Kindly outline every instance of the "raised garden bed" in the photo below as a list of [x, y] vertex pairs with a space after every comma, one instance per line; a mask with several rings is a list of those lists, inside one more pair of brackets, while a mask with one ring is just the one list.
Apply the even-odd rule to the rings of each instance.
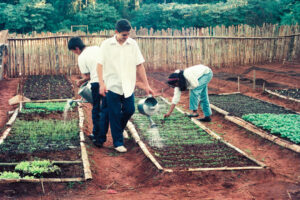
[[27, 77], [23, 87], [23, 90], [24, 96], [32, 100], [37, 100], [58, 99], [69, 99], [73, 97], [74, 95], [72, 85], [65, 76], [61, 75], [33, 75]]
[[[299, 123], [299, 114], [293, 111], [284, 108], [277, 105], [266, 102], [256, 99], [240, 94], [228, 94], [226, 95], [211, 95], [209, 96], [211, 104], [213, 109], [220, 113], [225, 115], [225, 118], [257, 134], [282, 146], [290, 149], [297, 152], [300, 152], [300, 146], [298, 146], [298, 138], [300, 134]], [[247, 123], [245, 120], [249, 121], [251, 123]], [[290, 127], [291, 123], [292, 123], [293, 128]], [[259, 130], [257, 127], [263, 128]], [[287, 123], [282, 123], [285, 121]]]
[[277, 96], [281, 98], [288, 99], [296, 102], [300, 102], [300, 90], [298, 89], [284, 89], [270, 90], [266, 90], [268, 89], [264, 90], [270, 94]]
[[[53, 103], [26, 103], [10, 130], [8, 135], [0, 146], [0, 172], [3, 177], [10, 176], [14, 177], [15, 173], [19, 173], [20, 177], [14, 181], [30, 181], [37, 182], [38, 180], [54, 182], [69, 181], [82, 181], [86, 179], [85, 175], [87, 170], [84, 167], [83, 157], [87, 158], [84, 145], [82, 143], [84, 140], [81, 126], [78, 119], [78, 114], [77, 107], [73, 106], [71, 111], [69, 111], [68, 116], [64, 118], [62, 111], [67, 102], [59, 102]], [[55, 165], [58, 169], [48, 173], [34, 174], [20, 171], [17, 167], [19, 163], [24, 162], [50, 162]], [[0, 179], [0, 181], [6, 181], [11, 179]], [[10, 175], [8, 172], [12, 172]]]
[[[215, 169], [215, 170], [228, 168], [233, 169], [245, 169], [248, 167], [260, 168], [262, 166], [253, 160], [248, 158], [242, 151], [237, 149], [221, 140], [213, 137], [178, 110], [174, 110], [173, 114], [165, 120], [163, 118], [164, 113], [169, 109], [169, 105], [164, 100], [157, 98], [160, 105], [160, 113], [152, 117], [158, 128], [150, 128], [148, 118], [137, 111], [133, 116], [132, 120], [141, 138], [147, 145], [151, 153], [162, 167], [166, 169], [179, 170], [190, 170], [197, 169], [201, 170]], [[136, 98], [136, 102], [140, 99]]]
[[217, 95], [211, 94], [213, 95], [209, 95], [209, 97], [210, 103], [228, 112], [232, 115], [239, 117], [242, 117], [243, 115], [255, 113], [257, 114], [262, 113], [284, 114], [295, 114], [295, 112], [291, 111], [279, 106], [246, 96], [242, 94]]

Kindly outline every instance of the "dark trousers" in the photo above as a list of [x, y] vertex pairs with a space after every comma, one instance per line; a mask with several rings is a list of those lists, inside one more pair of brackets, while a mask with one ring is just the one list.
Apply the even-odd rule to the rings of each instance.
[[109, 123], [109, 117], [108, 112], [107, 99], [106, 97], [102, 97], [101, 111], [100, 116], [100, 130], [99, 134], [95, 135], [95, 138], [98, 143], [102, 143], [106, 142], [107, 136], [106, 138], [107, 131], [108, 133]]
[[123, 144], [123, 132], [126, 125], [131, 116], [133, 115], [135, 111], [134, 100], [134, 94], [127, 98], [124, 97], [124, 95], [120, 95], [110, 91], [106, 94], [106, 97], [107, 105], [108, 109], [109, 119], [113, 141], [113, 143], [115, 147], [122, 146]]
[[93, 128], [93, 134], [96, 136], [100, 131], [100, 110], [101, 112], [100, 105], [101, 97], [99, 93], [99, 83], [91, 83], [92, 96], [93, 100], [92, 114]]

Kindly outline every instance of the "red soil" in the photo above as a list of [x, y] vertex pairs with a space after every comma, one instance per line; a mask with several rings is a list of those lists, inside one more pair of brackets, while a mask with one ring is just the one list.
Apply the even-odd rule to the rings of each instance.
[[[45, 195], [40, 184], [0, 184], [0, 199], [117, 199], [150, 199], [166, 200], [173, 199], [244, 199], [300, 199], [300, 159], [299, 154], [286, 149], [261, 138], [232, 123], [225, 120], [223, 116], [213, 112], [212, 123], [205, 124], [227, 141], [246, 152], [251, 156], [267, 165], [267, 169], [259, 170], [201, 172], [160, 173], [154, 166], [143, 154], [137, 145], [132, 140], [126, 140], [125, 145], [129, 151], [124, 154], [118, 154], [113, 150], [111, 136], [108, 132], [108, 139], [103, 148], [97, 148], [87, 141], [88, 150], [93, 179], [84, 183], [66, 184], [62, 183], [52, 184], [44, 184]], [[240, 90], [244, 94], [280, 105], [293, 110], [300, 112], [300, 104], [261, 93], [260, 88], [255, 91], [247, 85], [241, 85]], [[209, 85], [209, 90], [214, 93], [237, 92], [237, 83], [214, 78]], [[273, 74], [255, 71], [257, 75], [269, 82], [276, 82], [287, 85], [299, 87], [299, 77], [284, 76], [275, 80]], [[163, 91], [163, 96], [170, 100], [173, 91], [160, 81], [149, 78], [151, 86], [159, 93]], [[258, 67], [282, 71], [293, 71], [299, 73], [300, 65], [287, 68], [277, 64], [262, 65]], [[91, 106], [87, 104], [84, 108], [86, 118], [85, 123], [85, 133], [89, 134], [92, 130], [91, 115]], [[245, 66], [240, 68], [213, 69], [215, 74], [224, 70], [228, 73], [242, 73], [250, 67]], [[1, 82], [0, 88], [5, 84], [12, 89], [0, 90], [2, 97], [11, 90], [15, 90], [17, 81], [12, 80], [8, 82]], [[188, 93], [184, 93], [178, 106], [188, 111]], [[7, 101], [7, 99], [1, 99], [1, 105]], [[1, 112], [7, 110], [7, 106], [1, 108]]]

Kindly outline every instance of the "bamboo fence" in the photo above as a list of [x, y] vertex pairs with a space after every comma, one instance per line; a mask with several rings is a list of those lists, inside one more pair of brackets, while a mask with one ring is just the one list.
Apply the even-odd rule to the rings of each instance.
[[[300, 30], [299, 25], [288, 26], [270, 25], [265, 24], [261, 27], [253, 27], [246, 25], [232, 26], [228, 27], [222, 26], [203, 28], [199, 29], [193, 28], [178, 30], [169, 29], [155, 32], [151, 29], [145, 29], [133, 30], [130, 36], [137, 41], [146, 60], [145, 65], [146, 69], [165, 70], [183, 69], [196, 64], [202, 64], [215, 67], [235, 67], [250, 64], [291, 61], [300, 59]], [[81, 37], [86, 45], [101, 45], [102, 41], [112, 36], [114, 31], [103, 31], [94, 34], [70, 33], [66, 34], [58, 33], [47, 33], [27, 35], [10, 35], [9, 42], [9, 77], [16, 77], [20, 75], [67, 74], [79, 74], [79, 70], [77, 66], [77, 56], [68, 50], [67, 44], [70, 37], [75, 35]]]

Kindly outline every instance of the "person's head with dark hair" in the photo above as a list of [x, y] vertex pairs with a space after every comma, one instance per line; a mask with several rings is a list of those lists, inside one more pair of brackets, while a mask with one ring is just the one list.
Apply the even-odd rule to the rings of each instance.
[[173, 73], [169, 75], [167, 83], [170, 87], [175, 88], [173, 87], [178, 87], [179, 80], [179, 76], [178, 75], [180, 74], [176, 73]]
[[86, 47], [82, 40], [78, 37], [73, 37], [69, 40], [68, 45], [68, 49], [75, 53], [75, 54], [79, 55], [83, 50]]
[[131, 26], [130, 22], [126, 19], [121, 19], [117, 21], [115, 27], [116, 31], [118, 31], [120, 33], [126, 31], [124, 32], [129, 32], [131, 30]]
[[178, 88], [182, 91], [186, 91], [187, 89], [186, 79], [185, 78], [183, 74], [184, 71], [182, 70], [180, 71], [178, 72], [180, 73], [173, 73], [169, 75], [167, 83], [170, 87], [174, 88], [175, 87], [180, 87]]
[[121, 19], [116, 22], [115, 29], [117, 30], [115, 30], [117, 38], [116, 38], [118, 42], [122, 44], [123, 43], [128, 39], [130, 30], [131, 30], [131, 26], [129, 21], [125, 19]]

